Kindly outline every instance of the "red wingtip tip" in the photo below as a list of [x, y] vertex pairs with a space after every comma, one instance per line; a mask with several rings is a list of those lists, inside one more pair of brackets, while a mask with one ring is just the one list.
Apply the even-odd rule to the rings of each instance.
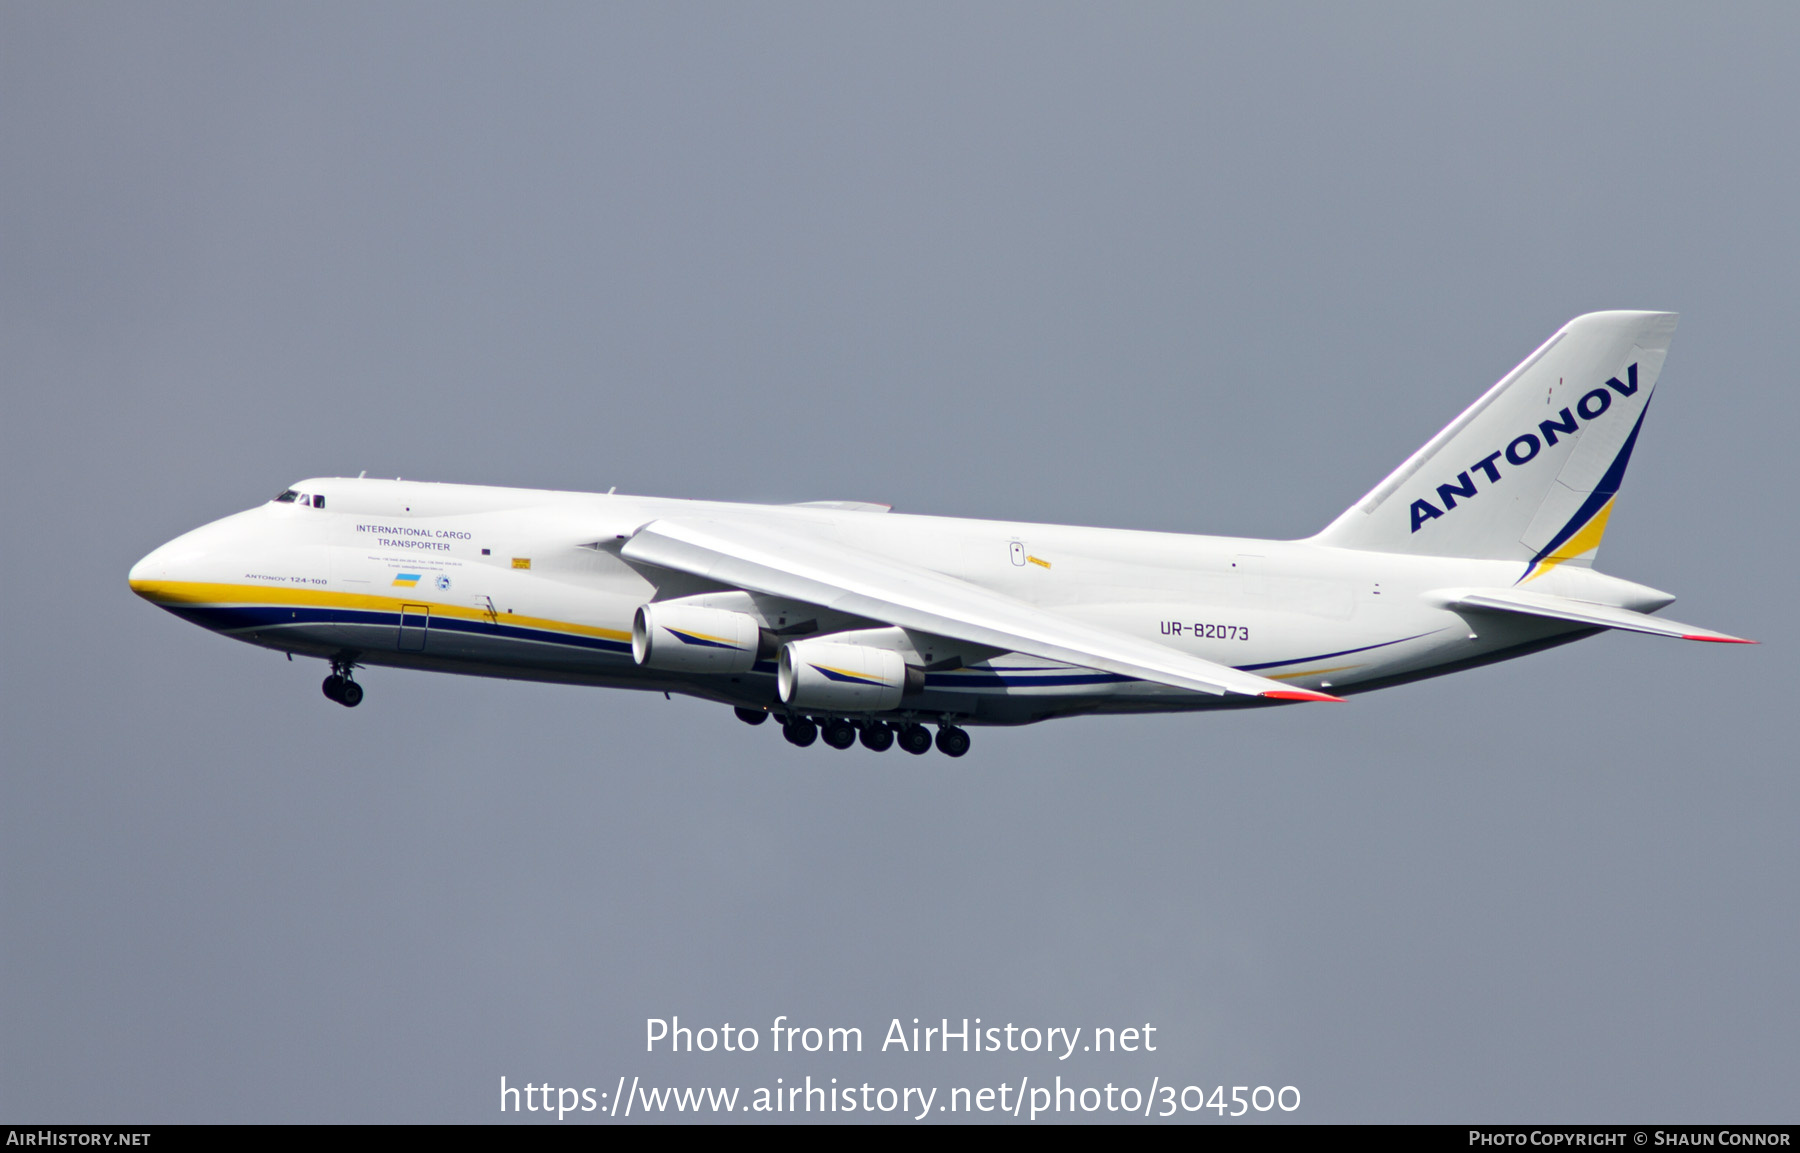
[[1758, 644], [1761, 642], [1749, 639], [1724, 636], [1715, 636], [1691, 634], [1684, 634], [1682, 639], [1719, 643]]
[[1262, 697], [1282, 700], [1335, 702], [1344, 703], [1344, 698], [1320, 692], [1293, 689], [1295, 690], [1273, 690], [1262, 693]]

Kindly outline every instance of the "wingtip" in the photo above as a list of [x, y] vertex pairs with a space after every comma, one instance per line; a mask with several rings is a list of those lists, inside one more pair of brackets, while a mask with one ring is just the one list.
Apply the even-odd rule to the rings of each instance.
[[1272, 690], [1261, 693], [1262, 697], [1280, 700], [1335, 702], [1342, 703], [1346, 699], [1321, 692], [1295, 689]]
[[1756, 640], [1719, 635], [1684, 634], [1682, 639], [1718, 643], [1751, 644], [1760, 644]]

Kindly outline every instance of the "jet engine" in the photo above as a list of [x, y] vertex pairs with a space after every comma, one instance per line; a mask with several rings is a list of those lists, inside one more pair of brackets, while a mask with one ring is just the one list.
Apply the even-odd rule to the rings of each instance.
[[898, 708], [902, 698], [923, 688], [923, 670], [908, 667], [899, 653], [861, 645], [841, 643], [822, 638], [790, 642], [782, 647], [779, 658], [778, 689], [781, 701], [794, 708], [850, 712], [880, 712]]
[[759, 622], [745, 613], [672, 603], [648, 603], [637, 609], [632, 625], [632, 653], [638, 665], [660, 670], [701, 673], [738, 673], [750, 671], [756, 663], [760, 641]]

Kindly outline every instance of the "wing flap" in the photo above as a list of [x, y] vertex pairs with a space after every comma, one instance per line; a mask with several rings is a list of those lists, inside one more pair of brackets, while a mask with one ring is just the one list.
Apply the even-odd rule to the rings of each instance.
[[1623, 608], [1548, 594], [1508, 590], [1474, 590], [1455, 594], [1450, 601], [1450, 608], [1517, 614], [1681, 639], [1728, 643], [1758, 643], [1753, 641]]
[[925, 568], [785, 531], [770, 523], [740, 524], [694, 518], [656, 520], [640, 528], [620, 550], [625, 559], [693, 574], [735, 587], [806, 602], [888, 624], [1213, 695], [1230, 693], [1290, 700], [1338, 700], [1178, 652], [1154, 642], [1064, 618], [1008, 596]]

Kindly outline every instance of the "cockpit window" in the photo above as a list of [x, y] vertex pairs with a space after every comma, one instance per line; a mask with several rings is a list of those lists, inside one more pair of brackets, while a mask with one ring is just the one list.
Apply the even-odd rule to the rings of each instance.
[[315, 494], [313, 498], [313, 507], [317, 509], [323, 509], [325, 506], [325, 496], [322, 494]]
[[295, 501], [299, 495], [296, 490], [289, 489], [282, 492], [279, 496], [275, 498], [275, 502], [280, 503], [291, 503]]

